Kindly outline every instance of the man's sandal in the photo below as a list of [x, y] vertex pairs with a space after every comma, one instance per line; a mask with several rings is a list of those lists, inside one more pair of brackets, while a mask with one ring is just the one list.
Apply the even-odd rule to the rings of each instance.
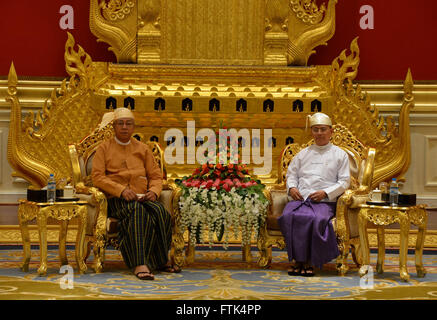
[[144, 271], [141, 271], [135, 274], [135, 275], [138, 279], [143, 280], [154, 280], [154, 275], [152, 273]]
[[301, 272], [301, 267], [297, 266], [291, 266], [290, 269], [287, 270], [288, 274], [288, 275], [293, 276], [299, 275]]
[[302, 276], [307, 277], [311, 277], [315, 275], [313, 267], [309, 267], [305, 268], [302, 268], [301, 273]]
[[181, 268], [176, 265], [164, 265], [163, 267], [159, 269], [159, 271], [171, 273], [179, 273], [181, 272]]

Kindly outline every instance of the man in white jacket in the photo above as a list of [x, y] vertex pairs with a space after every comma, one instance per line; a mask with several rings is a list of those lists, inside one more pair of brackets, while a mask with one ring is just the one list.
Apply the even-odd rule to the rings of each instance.
[[331, 119], [325, 114], [317, 113], [309, 117], [311, 132], [315, 143], [299, 152], [293, 159], [289, 166], [286, 178], [287, 190], [290, 201], [286, 206], [282, 214], [277, 220], [285, 239], [288, 257], [292, 267], [287, 271], [291, 275], [314, 276], [314, 266], [320, 268], [326, 263], [337, 257], [339, 253], [335, 233], [330, 220], [335, 216], [336, 200], [348, 187], [350, 182], [350, 172], [348, 156], [342, 149], [329, 143], [333, 132]]

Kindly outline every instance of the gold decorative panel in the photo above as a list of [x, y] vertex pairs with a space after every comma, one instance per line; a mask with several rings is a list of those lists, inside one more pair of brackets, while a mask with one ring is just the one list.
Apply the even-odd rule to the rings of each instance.
[[325, 43], [335, 34], [335, 7], [338, 0], [329, 0], [328, 7], [323, 4], [319, 7], [315, 0], [131, 0], [90, 0], [90, 28], [94, 35], [110, 45], [110, 50], [114, 52], [119, 63], [132, 62], [142, 64], [186, 64], [209, 65], [306, 65], [311, 54], [315, 53], [314, 48]]
[[218, 65], [263, 65], [263, 45], [264, 1], [254, 0], [195, 0], [191, 1], [181, 0], [165, 0], [163, 19], [165, 23], [162, 25], [164, 40], [163, 44], [164, 62], [170, 64], [195, 64]]

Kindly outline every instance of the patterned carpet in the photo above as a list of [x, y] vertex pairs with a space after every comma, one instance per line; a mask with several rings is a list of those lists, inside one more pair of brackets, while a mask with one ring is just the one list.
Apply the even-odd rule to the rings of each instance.
[[[96, 275], [92, 269], [92, 255], [88, 264], [88, 271], [85, 275], [73, 274], [73, 289], [61, 289], [61, 280], [64, 274], [60, 274], [58, 254], [57, 248], [49, 248], [48, 255], [49, 267], [47, 276], [39, 277], [37, 271], [39, 260], [39, 249], [32, 247], [32, 257], [28, 274], [19, 270], [23, 254], [19, 247], [0, 247], [0, 300], [20, 299], [37, 300], [137, 300], [141, 299], [172, 300], [257, 300], [261, 299], [274, 300], [332, 300], [357, 299], [362, 300], [371, 299], [437, 299], [437, 252], [424, 253], [423, 262], [427, 270], [426, 278], [418, 278], [415, 270], [413, 253], [408, 255], [408, 268], [412, 279], [407, 283], [400, 280], [397, 254], [393, 253], [386, 254], [384, 274], [374, 273], [373, 288], [361, 288], [356, 266], [351, 263], [351, 268], [346, 276], [342, 277], [337, 275], [334, 261], [324, 266], [323, 270], [316, 270], [316, 277], [303, 277], [289, 276], [286, 271], [288, 265], [285, 251], [274, 251], [272, 269], [259, 269], [255, 263], [248, 264], [241, 261], [241, 253], [236, 247], [226, 251], [219, 248], [201, 248], [196, 251], [195, 262], [184, 268], [180, 274], [163, 273], [155, 273], [155, 281], [139, 281], [123, 263], [120, 253], [115, 250], [106, 250], [105, 272]], [[73, 248], [68, 248], [67, 253], [70, 264], [76, 272]], [[375, 268], [376, 260], [376, 253], [371, 253], [371, 263]], [[255, 250], [252, 254], [255, 261], [258, 254]]]

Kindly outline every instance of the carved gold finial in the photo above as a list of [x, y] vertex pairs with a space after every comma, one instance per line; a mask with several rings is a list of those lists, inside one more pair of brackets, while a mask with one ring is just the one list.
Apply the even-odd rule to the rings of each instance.
[[15, 95], [16, 95], [17, 91], [18, 79], [14, 65], [14, 64], [12, 61], [10, 68], [10, 70], [8, 76], [8, 94], [12, 96]]
[[314, 48], [320, 45], [326, 45], [327, 41], [332, 38], [335, 32], [335, 20], [336, 16], [335, 9], [338, 0], [329, 0], [327, 9], [324, 4], [319, 8], [314, 0], [290, 0], [290, 7], [291, 13], [289, 16], [288, 34], [287, 65], [306, 65], [310, 56], [316, 52]]
[[414, 84], [412, 76], [411, 70], [409, 67], [408, 70], [404, 83], [404, 98], [407, 100], [411, 100], [413, 97], [413, 90]]
[[75, 40], [71, 33], [67, 32], [68, 36], [65, 46], [65, 53], [64, 55], [67, 73], [71, 76], [77, 75], [81, 79], [87, 77], [87, 68], [91, 66], [92, 62], [91, 58], [84, 50], [79, 44], [77, 52], [74, 49], [75, 44]]
[[137, 1], [129, 0], [113, 0], [109, 1], [90, 0], [90, 18], [89, 22], [91, 32], [101, 41], [108, 43], [110, 46], [108, 50], [114, 52], [118, 62], [121, 63], [137, 62], [137, 12]]

